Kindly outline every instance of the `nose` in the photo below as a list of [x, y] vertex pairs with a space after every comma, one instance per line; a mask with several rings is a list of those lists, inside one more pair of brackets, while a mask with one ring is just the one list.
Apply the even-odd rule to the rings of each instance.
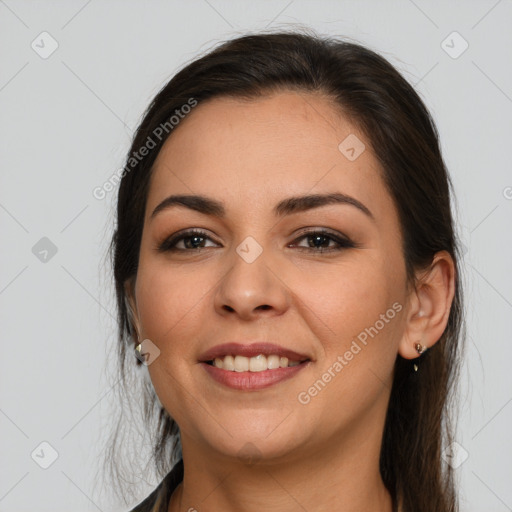
[[263, 250], [256, 259], [247, 258], [237, 252], [233, 256], [232, 264], [221, 280], [215, 298], [215, 307], [220, 315], [236, 315], [245, 320], [250, 320], [262, 315], [269, 316], [281, 315], [289, 307], [290, 299], [289, 289], [283, 280], [283, 268], [279, 266], [275, 258], [271, 261], [267, 251]]

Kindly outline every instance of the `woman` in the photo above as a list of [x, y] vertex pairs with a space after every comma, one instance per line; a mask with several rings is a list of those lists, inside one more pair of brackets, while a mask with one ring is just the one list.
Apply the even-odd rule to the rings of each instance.
[[158, 435], [153, 447], [157, 471], [164, 477], [155, 491], [132, 511], [339, 510], [392, 512], [456, 511], [457, 503], [451, 468], [444, 464], [442, 453], [454, 435], [449, 406], [458, 366], [462, 321], [461, 291], [458, 275], [458, 252], [450, 207], [450, 181], [441, 155], [435, 125], [417, 93], [386, 60], [362, 46], [309, 33], [288, 32], [247, 35], [225, 43], [183, 68], [154, 98], [136, 132], [120, 185], [117, 207], [117, 227], [111, 245], [119, 315], [119, 353], [123, 377], [137, 364], [152, 379], [143, 396], [146, 419], [158, 415]]

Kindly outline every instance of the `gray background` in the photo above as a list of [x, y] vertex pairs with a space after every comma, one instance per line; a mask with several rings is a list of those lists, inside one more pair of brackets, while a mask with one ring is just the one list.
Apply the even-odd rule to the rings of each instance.
[[[460, 235], [467, 250], [463, 263], [467, 295], [468, 336], [457, 450], [451, 454], [461, 483], [463, 512], [512, 511], [512, 369], [512, 279], [511, 275], [512, 159], [512, 1], [451, 2], [410, 0], [390, 1], [258, 1], [198, 0], [186, 2], [83, 1], [39, 2], [0, 0], [0, 121], [1, 159], [0, 217], [3, 244], [0, 252], [1, 364], [0, 426], [1, 430], [0, 510], [78, 511], [127, 510], [97, 491], [98, 466], [113, 404], [109, 402], [116, 378], [106, 375], [112, 366], [115, 332], [113, 296], [104, 257], [112, 229], [114, 192], [97, 201], [91, 193], [123, 165], [132, 132], [149, 100], [178, 68], [219, 41], [252, 30], [307, 25], [323, 33], [350, 37], [385, 55], [419, 91], [438, 124], [445, 158], [455, 184]], [[145, 486], [137, 492], [142, 499], [157, 481], [148, 473]], [[53, 449], [41, 442], [47, 441], [59, 456], [46, 470], [39, 466], [50, 463]], [[43, 55], [52, 49], [52, 38], [59, 44], [54, 54]]]

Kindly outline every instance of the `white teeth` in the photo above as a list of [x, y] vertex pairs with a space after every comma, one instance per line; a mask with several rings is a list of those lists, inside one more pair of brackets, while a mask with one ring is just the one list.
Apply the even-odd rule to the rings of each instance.
[[[233, 356], [229, 355], [223, 359], [217, 358], [216, 357], [215, 361], [220, 360], [222, 362], [222, 366], [219, 367], [222, 368], [226, 370], [233, 371], [235, 370], [234, 361], [234, 360]], [[217, 366], [216, 362], [214, 362], [215, 366]]]
[[223, 358], [218, 357], [213, 360], [213, 364], [215, 367], [230, 371], [243, 372], [251, 371], [252, 372], [257, 372], [264, 371], [268, 369], [273, 369], [290, 367], [299, 365], [300, 361], [290, 361], [285, 357], [281, 357], [277, 355], [268, 355], [261, 354], [250, 358], [239, 355], [234, 356], [228, 355]]
[[247, 372], [249, 369], [249, 359], [246, 357], [237, 355], [234, 359], [234, 370], [237, 372]]
[[252, 372], [258, 372], [263, 371], [268, 369], [266, 356], [260, 354], [260, 355], [253, 357], [252, 356], [249, 360], [249, 370]]
[[270, 355], [268, 356], [267, 357], [267, 367], [268, 369], [272, 369], [279, 368], [280, 366], [280, 359], [278, 355]]

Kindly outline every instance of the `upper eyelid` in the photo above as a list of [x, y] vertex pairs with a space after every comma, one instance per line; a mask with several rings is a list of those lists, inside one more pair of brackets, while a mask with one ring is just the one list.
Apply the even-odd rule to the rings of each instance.
[[[340, 232], [332, 230], [333, 229], [317, 226], [308, 226], [300, 229], [299, 232], [294, 234], [294, 241], [319, 233], [326, 237], [330, 237], [334, 242], [339, 243], [344, 241], [353, 245], [358, 246], [351, 238]], [[217, 244], [219, 243], [211, 236], [209, 234], [205, 228], [190, 228], [181, 230], [163, 239], [161, 242], [156, 245], [158, 249], [171, 242], [174, 246], [185, 239], [195, 236], [199, 236], [208, 239]]]
[[[185, 228], [167, 236], [163, 237], [162, 241], [170, 240], [174, 238], [178, 239], [182, 237], [186, 238], [195, 234], [209, 238], [213, 240], [215, 239], [216, 235], [210, 235], [208, 228]], [[350, 238], [342, 232], [329, 228], [318, 226], [308, 226], [299, 229], [293, 236], [297, 237], [313, 233], [320, 232], [325, 235], [330, 235], [343, 238], [350, 239]]]

